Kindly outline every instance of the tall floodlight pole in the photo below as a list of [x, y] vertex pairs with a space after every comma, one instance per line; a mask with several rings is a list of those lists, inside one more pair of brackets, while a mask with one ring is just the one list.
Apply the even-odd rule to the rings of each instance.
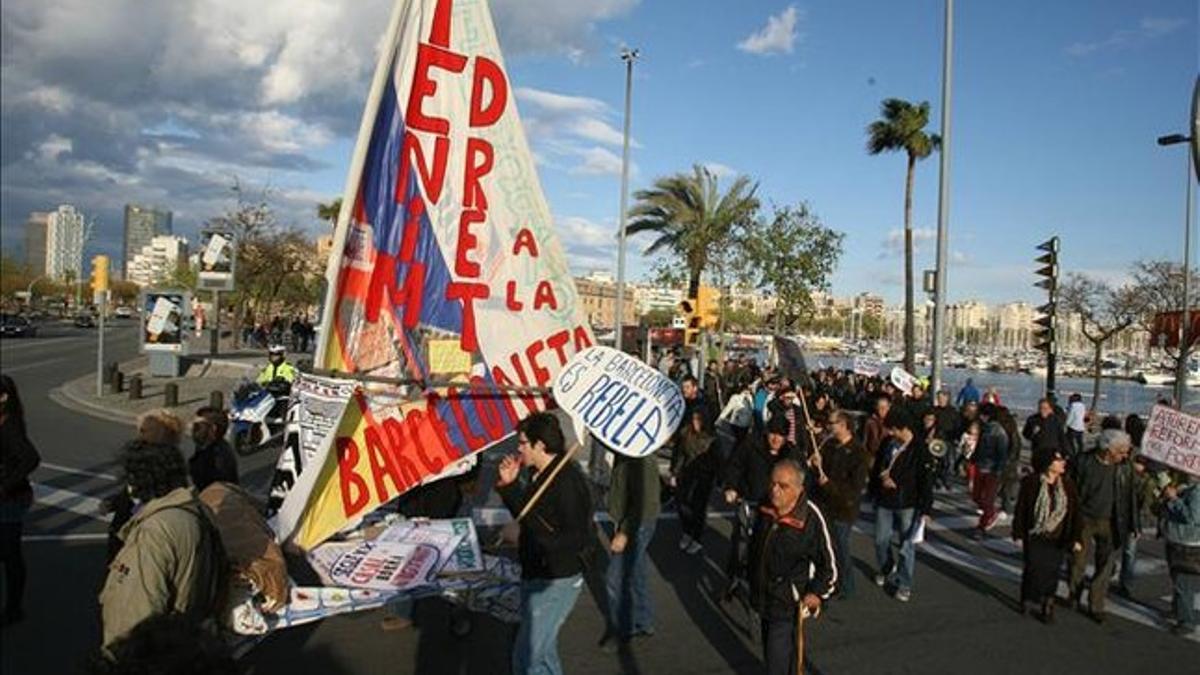
[[629, 170], [631, 101], [633, 65], [639, 55], [639, 50], [635, 49], [623, 48], [620, 56], [626, 65], [626, 76], [623, 145], [618, 232], [618, 249], [617, 272], [614, 326], [615, 330], [615, 347], [619, 352], [622, 348], [623, 326], [623, 313], [625, 286], [625, 262], [628, 184]]
[[934, 304], [931, 381], [935, 392], [942, 388], [942, 378], [947, 286], [947, 266], [951, 122], [951, 88], [953, 29], [953, 0], [945, 0], [945, 16], [942, 85], [940, 170], [936, 262], [936, 279], [934, 293]]
[[[1181, 319], [1181, 332], [1179, 345], [1180, 353], [1176, 368], [1175, 397], [1178, 406], [1182, 410], [1185, 404], [1188, 370], [1188, 354], [1191, 341], [1190, 293], [1192, 209], [1193, 157], [1188, 152], [1185, 156], [1186, 163], [1187, 179], [1185, 192], [1186, 200], [1185, 208], [1183, 262], [1183, 303]], [[1180, 134], [1174, 134], [1157, 138], [1158, 145], [1167, 146], [1192, 142], [1193, 137]], [[1200, 97], [1200, 87], [1195, 95]]]

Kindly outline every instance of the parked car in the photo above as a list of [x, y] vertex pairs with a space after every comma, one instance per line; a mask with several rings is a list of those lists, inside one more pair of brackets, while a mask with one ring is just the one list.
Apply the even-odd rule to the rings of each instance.
[[84, 313], [80, 313], [75, 316], [74, 321], [74, 326], [82, 328], [89, 328], [97, 326], [96, 321], [92, 314]]
[[0, 336], [7, 337], [36, 337], [37, 327], [29, 321], [26, 317], [13, 314], [0, 314]]
[[130, 319], [134, 317], [134, 312], [132, 308], [127, 306], [120, 306], [114, 309], [114, 317], [121, 319]]

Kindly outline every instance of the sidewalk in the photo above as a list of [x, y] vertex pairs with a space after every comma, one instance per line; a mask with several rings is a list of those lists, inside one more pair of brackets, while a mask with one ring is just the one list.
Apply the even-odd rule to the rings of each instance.
[[[118, 393], [109, 391], [107, 384], [103, 395], [97, 397], [95, 372], [68, 382], [51, 393], [52, 399], [70, 409], [114, 422], [133, 424], [139, 415], [150, 410], [163, 408], [165, 387], [169, 383], [177, 383], [179, 405], [169, 409], [184, 419], [189, 419], [198, 408], [208, 405], [212, 391], [221, 391], [227, 408], [230, 403], [233, 389], [244, 379], [253, 379], [266, 360], [260, 350], [245, 350], [213, 357], [194, 355], [185, 360], [185, 374], [179, 378], [151, 377], [148, 373], [148, 357], [142, 356], [121, 363], [119, 367], [124, 376], [125, 391]], [[142, 376], [142, 399], [130, 400], [128, 390], [130, 379], [135, 373]]]

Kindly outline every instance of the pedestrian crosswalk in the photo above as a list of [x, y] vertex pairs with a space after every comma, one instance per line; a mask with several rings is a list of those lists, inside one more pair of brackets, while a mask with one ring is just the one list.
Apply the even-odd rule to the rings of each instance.
[[[928, 556], [978, 574], [1019, 584], [1023, 565], [1021, 546], [1012, 540], [1009, 520], [1005, 520], [988, 531], [982, 539], [977, 538], [978, 516], [975, 505], [965, 493], [950, 492], [936, 494], [933, 515], [927, 526], [928, 535], [925, 542], [917, 546], [918, 566], [922, 556]], [[1140, 540], [1135, 569], [1136, 588], [1141, 590], [1140, 596], [1132, 600], [1108, 595], [1108, 613], [1118, 617], [1163, 630], [1169, 629], [1170, 606], [1169, 597], [1170, 581], [1162, 543], [1154, 539], [1151, 532], [1145, 532]], [[864, 501], [856, 531], [870, 538], [874, 533], [874, 513], [870, 504]], [[1060, 581], [1058, 593], [1061, 598], [1069, 595], [1068, 585], [1065, 579]], [[1121, 553], [1118, 549], [1114, 554], [1118, 562], [1114, 566], [1114, 584]], [[1090, 562], [1086, 572], [1090, 576], [1094, 570]]]

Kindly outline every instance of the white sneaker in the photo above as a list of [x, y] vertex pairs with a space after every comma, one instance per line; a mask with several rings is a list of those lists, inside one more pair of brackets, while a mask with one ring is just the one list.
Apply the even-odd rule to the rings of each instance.
[[911, 592], [909, 589], [905, 589], [901, 588], [896, 591], [894, 596], [896, 600], [903, 603], [907, 603], [911, 598]]
[[689, 549], [694, 542], [691, 536], [687, 534], [683, 534], [680, 539], [678, 547], [681, 551], [685, 551]]
[[1011, 516], [1005, 511], [1002, 510], [997, 513], [996, 522], [1005, 522], [1011, 519]]
[[695, 555], [699, 553], [703, 550], [703, 546], [700, 542], [696, 540], [692, 540], [685, 550], [690, 555]]

